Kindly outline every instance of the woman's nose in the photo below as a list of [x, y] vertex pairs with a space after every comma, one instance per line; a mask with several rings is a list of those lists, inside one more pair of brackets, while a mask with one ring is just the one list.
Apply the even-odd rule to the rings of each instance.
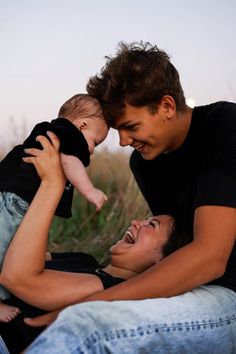
[[138, 220], [132, 220], [131, 225], [137, 228], [137, 229], [141, 229], [140, 228], [142, 225], [142, 221]]

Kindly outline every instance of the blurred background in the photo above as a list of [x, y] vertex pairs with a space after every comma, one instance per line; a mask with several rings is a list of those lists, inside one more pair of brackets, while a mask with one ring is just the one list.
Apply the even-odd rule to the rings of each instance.
[[[236, 100], [236, 23], [235, 18], [236, 0], [164, 0], [128, 0], [124, 1], [106, 0], [43, 0], [39, 1], [25, 0], [0, 0], [0, 41], [1, 45], [0, 66], [1, 75], [0, 82], [0, 113], [1, 121], [0, 142], [1, 146], [9, 143], [12, 123], [28, 132], [36, 122], [55, 118], [59, 108], [66, 99], [78, 92], [84, 92], [89, 77], [99, 72], [105, 61], [104, 56], [115, 54], [118, 41], [148, 41], [166, 51], [179, 71], [185, 94], [191, 105], [199, 105], [219, 100]], [[113, 137], [104, 143], [111, 148], [117, 145]]]
[[[236, 7], [236, 0], [178, 0], [128, 0], [124, 1], [104, 0], [43, 0], [39, 1], [21, 0], [0, 0], [0, 41], [1, 45], [0, 66], [1, 73], [0, 84], [0, 115], [1, 119], [0, 142], [1, 157], [12, 145], [21, 141], [37, 122], [54, 119], [61, 104], [71, 96], [79, 92], [85, 92], [85, 87], [89, 77], [99, 72], [105, 61], [105, 55], [114, 55], [119, 41], [148, 41], [166, 51], [170, 56], [173, 63], [178, 69], [187, 101], [190, 106], [200, 105], [219, 100], [236, 101], [236, 23], [235, 19]], [[148, 214], [148, 208], [136, 188], [128, 167], [129, 148], [119, 148], [117, 133], [113, 130], [94, 157], [89, 172], [94, 180], [109, 194], [109, 201], [103, 211], [95, 215], [91, 206], [86, 204], [82, 205], [83, 201], [75, 199], [74, 207], [78, 207], [74, 221], [56, 221], [51, 238], [51, 246], [57, 248], [59, 243], [68, 248], [77, 248], [90, 246], [96, 238], [94, 249], [98, 248], [96, 242], [101, 242], [104, 247], [111, 243], [133, 217], [142, 217]], [[82, 245], [83, 233], [87, 227], [86, 236]], [[98, 171], [104, 171], [99, 176]]]

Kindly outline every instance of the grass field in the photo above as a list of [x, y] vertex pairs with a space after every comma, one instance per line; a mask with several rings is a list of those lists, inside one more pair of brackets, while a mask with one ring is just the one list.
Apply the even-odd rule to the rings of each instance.
[[49, 247], [50, 251], [80, 251], [87, 252], [95, 256], [101, 261], [107, 261], [109, 247], [122, 235], [132, 219], [137, 218], [143, 218], [147, 216], [149, 212], [147, 205], [137, 187], [129, 168], [129, 156], [125, 153], [102, 150], [101, 152], [95, 153], [91, 160], [91, 163], [88, 169], [88, 173], [95, 186], [103, 190], [108, 197], [108, 200], [99, 213], [95, 213], [95, 207], [89, 203], [75, 192], [72, 211], [73, 215], [70, 219], [55, 218], [50, 232]]

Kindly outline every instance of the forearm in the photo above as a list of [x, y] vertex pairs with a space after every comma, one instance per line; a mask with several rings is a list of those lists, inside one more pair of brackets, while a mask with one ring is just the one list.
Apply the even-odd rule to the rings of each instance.
[[67, 178], [71, 183], [78, 191], [81, 195], [86, 196], [94, 187], [88, 176], [85, 168], [83, 164], [77, 157], [63, 154], [61, 152], [61, 159], [64, 172]]
[[120, 284], [89, 297], [84, 301], [99, 300], [136, 300], [148, 298], [169, 297], [178, 295], [204, 284], [222, 275], [218, 260], [214, 261], [214, 257], [210, 258], [206, 251], [200, 256], [201, 250], [193, 244], [185, 247], [176, 252], [148, 270], [137, 276]]
[[42, 181], [35, 197], [32, 202], [17, 231], [6, 254], [2, 270], [2, 278], [3, 284], [12, 278], [20, 282], [21, 278], [26, 277], [39, 272], [44, 268], [45, 260], [45, 254], [47, 249], [48, 233], [53, 217], [56, 208], [60, 199], [65, 183], [53, 181], [52, 182]]

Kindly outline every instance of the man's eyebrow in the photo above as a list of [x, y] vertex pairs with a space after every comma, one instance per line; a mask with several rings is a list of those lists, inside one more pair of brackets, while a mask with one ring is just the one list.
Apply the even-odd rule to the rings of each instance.
[[115, 129], [121, 129], [125, 128], [130, 125], [135, 124], [131, 121], [126, 121], [126, 122], [119, 124], [119, 123], [115, 125]]

